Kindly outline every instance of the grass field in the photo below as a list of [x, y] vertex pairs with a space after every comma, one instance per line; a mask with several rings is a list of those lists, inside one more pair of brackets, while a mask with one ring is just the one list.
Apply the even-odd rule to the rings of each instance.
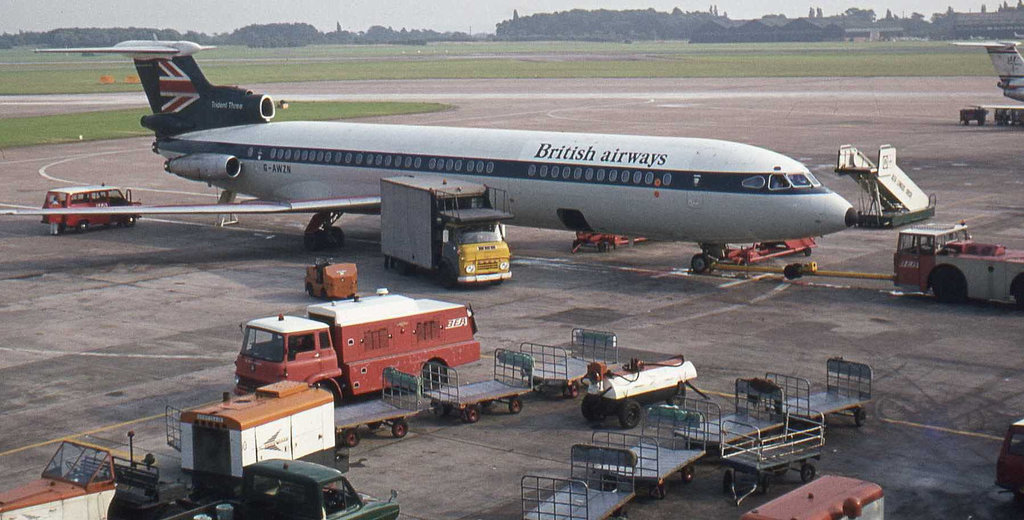
[[[955, 47], [945, 42], [808, 43], [692, 45], [682, 42], [598, 43], [578, 42], [483, 42], [408, 46], [316, 46], [282, 49], [221, 48], [201, 53], [198, 62], [213, 83], [251, 85], [263, 83], [336, 80], [488, 78], [697, 77], [980, 76], [995, 74], [987, 57], [980, 49]], [[119, 81], [136, 72], [129, 62], [108, 56], [86, 57], [32, 53], [29, 49], [0, 50], [0, 94], [81, 93], [132, 91], [140, 87]], [[100, 75], [112, 75], [120, 82], [108, 86], [99, 83]]]
[[[94, 140], [153, 135], [150, 131], [140, 125], [139, 120], [150, 111], [139, 109], [120, 110], [19, 118], [0, 118], [0, 148], [68, 142], [81, 140]], [[274, 121], [312, 120], [330, 120], [439, 111], [449, 109], [448, 105], [432, 103], [320, 102], [290, 102], [288, 110], [278, 110]]]

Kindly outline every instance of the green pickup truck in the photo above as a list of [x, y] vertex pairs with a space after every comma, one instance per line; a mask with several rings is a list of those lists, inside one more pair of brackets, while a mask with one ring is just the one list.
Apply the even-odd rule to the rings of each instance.
[[191, 520], [202, 513], [217, 519], [216, 512], [226, 504], [231, 504], [234, 520], [396, 520], [399, 514], [399, 505], [395, 500], [397, 493], [392, 490], [391, 499], [385, 502], [356, 492], [341, 472], [336, 469], [302, 461], [267, 460], [245, 467], [243, 471], [243, 492], [240, 500], [224, 501], [162, 519], [167, 520]]

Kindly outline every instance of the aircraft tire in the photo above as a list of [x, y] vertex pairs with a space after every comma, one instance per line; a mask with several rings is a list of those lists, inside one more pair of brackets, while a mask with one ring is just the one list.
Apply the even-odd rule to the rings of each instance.
[[711, 263], [710, 258], [702, 253], [693, 256], [691, 259], [691, 271], [695, 274], [701, 274], [709, 271]]

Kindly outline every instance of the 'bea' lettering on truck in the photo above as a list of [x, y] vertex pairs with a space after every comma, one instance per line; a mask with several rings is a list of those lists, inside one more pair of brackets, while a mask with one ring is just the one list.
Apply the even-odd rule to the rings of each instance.
[[[623, 151], [617, 148], [613, 151], [608, 149], [601, 153], [598, 161], [606, 163], [640, 165], [649, 167], [666, 165], [668, 153], [656, 153], [632, 151]], [[537, 159], [570, 160], [579, 161], [594, 161], [597, 156], [597, 152], [592, 145], [585, 148], [577, 146], [566, 145], [558, 146], [548, 143], [541, 143], [533, 157]]]

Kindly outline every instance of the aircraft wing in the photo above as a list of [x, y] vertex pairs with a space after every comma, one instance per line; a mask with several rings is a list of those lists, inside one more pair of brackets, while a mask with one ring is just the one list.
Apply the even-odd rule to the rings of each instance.
[[379, 196], [368, 196], [298, 201], [263, 201], [259, 200], [228, 204], [173, 205], [157, 206], [134, 205], [126, 206], [74, 208], [10, 209], [0, 209], [0, 215], [41, 216], [54, 215], [187, 215], [232, 214], [318, 213], [323, 212], [374, 213], [379, 211], [381, 200]]
[[1018, 41], [969, 41], [967, 42], [952, 42], [952, 45], [964, 47], [980, 47], [998, 49], [1012, 49], [1021, 43]]

